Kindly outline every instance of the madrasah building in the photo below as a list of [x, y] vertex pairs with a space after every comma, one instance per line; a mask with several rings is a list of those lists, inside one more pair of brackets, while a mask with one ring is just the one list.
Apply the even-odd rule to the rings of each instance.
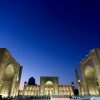
[[[31, 96], [34, 95], [32, 96], [36, 95], [34, 96], [38, 95], [36, 96], [43, 95], [51, 95], [58, 94], [71, 95], [75, 94], [73, 92], [73, 87], [70, 85], [59, 85], [59, 81], [58, 77], [40, 77], [40, 85], [36, 85], [35, 83], [35, 79], [33, 78], [29, 79], [31, 80], [27, 85], [27, 82], [24, 83], [24, 87], [23, 91], [20, 91], [19, 93], [19, 87], [21, 78], [22, 68], [18, 62], [16, 60], [6, 48], [0, 48], [0, 95], [2, 95], [2, 97], [12, 96], [13, 97], [19, 95]], [[30, 82], [34, 81], [33, 82], [33, 83]]]
[[28, 82], [24, 82], [24, 88], [21, 92], [20, 90], [20, 95], [30, 96], [34, 96], [47, 95], [66, 95], [70, 96], [74, 95], [73, 90], [73, 86], [71, 85], [59, 85], [59, 82], [58, 77], [54, 77], [45, 76], [41, 77], [40, 78], [40, 85], [35, 84], [35, 79], [32, 77], [30, 78]]
[[[55, 94], [62, 95], [70, 95], [70, 96], [74, 95], [74, 89], [72, 85], [59, 85], [59, 78], [57, 77], [51, 77], [46, 76], [40, 77], [40, 85], [35, 84], [35, 83], [35, 79], [33, 78], [32, 78], [28, 80], [33, 80], [33, 82], [27, 82], [24, 83], [24, 87], [22, 91], [19, 91], [19, 87], [21, 78], [22, 68], [21, 66], [16, 60], [10, 53], [6, 48], [0, 48], [0, 95], [4, 96], [2, 97], [13, 96], [13, 97], [19, 95], [31, 96], [48, 95], [57, 95]], [[79, 95], [100, 95], [100, 49], [96, 48], [96, 49], [91, 50], [89, 54], [87, 55], [86, 56], [80, 63], [81, 77], [79, 75], [77, 69], [75, 70], [78, 87]]]
[[79, 95], [100, 95], [100, 49], [96, 48], [92, 50], [91, 50], [87, 56], [86, 54], [86, 56], [80, 63], [81, 77], [79, 76], [77, 68], [76, 70], [75, 70], [77, 82], [78, 84]]
[[10, 53], [6, 48], [0, 48], [0, 97], [2, 94], [2, 97], [13, 96], [13, 97], [18, 95], [19, 87], [21, 78], [22, 68], [22, 67]]

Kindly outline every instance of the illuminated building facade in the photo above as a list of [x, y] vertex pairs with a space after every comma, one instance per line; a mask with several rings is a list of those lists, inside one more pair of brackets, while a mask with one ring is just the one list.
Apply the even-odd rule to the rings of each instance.
[[23, 95], [32, 96], [47, 95], [53, 95], [57, 94], [62, 95], [73, 95], [73, 90], [71, 85], [59, 85], [58, 81], [58, 77], [40, 77], [40, 85], [29, 85], [25, 82], [24, 86], [24, 90], [20, 93], [22, 94], [23, 91]]
[[15, 60], [6, 48], [0, 48], [0, 95], [2, 95], [4, 97], [10, 96], [14, 96], [18, 95], [19, 86], [21, 77], [22, 68], [19, 63]]
[[80, 66], [82, 77], [82, 79], [80, 79], [78, 73], [76, 69], [75, 73], [76, 71], [76, 76], [78, 84], [79, 94], [82, 95], [100, 95], [100, 49], [95, 49], [91, 50], [91, 52], [80, 62]]

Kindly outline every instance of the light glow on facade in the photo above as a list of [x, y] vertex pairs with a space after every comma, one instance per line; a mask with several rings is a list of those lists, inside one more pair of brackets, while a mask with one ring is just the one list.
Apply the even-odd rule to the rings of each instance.
[[23, 91], [20, 92], [21, 95], [29, 96], [33, 96], [46, 95], [59, 95], [57, 94], [62, 95], [67, 95], [71, 96], [74, 95], [72, 88], [72, 86], [70, 85], [59, 85], [58, 81], [58, 77], [41, 77], [40, 80], [40, 85], [32, 85], [24, 84], [24, 88]]

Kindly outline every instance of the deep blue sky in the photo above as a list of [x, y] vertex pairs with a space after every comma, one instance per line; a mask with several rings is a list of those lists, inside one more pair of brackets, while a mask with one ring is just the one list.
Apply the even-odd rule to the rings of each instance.
[[69, 83], [76, 80], [74, 71], [75, 67], [79, 67], [79, 63], [83, 57], [85, 57], [91, 49], [96, 48], [94, 47], [100, 48], [100, 2], [95, 0], [41, 0], [0, 0], [0, 47], [4, 47], [7, 48], [20, 64], [23, 65], [22, 79], [21, 84], [26, 80], [27, 81], [30, 76], [34, 76], [36, 79], [36, 83], [39, 84], [40, 76], [59, 76], [60, 80], [59, 80], [61, 84], [64, 84]]

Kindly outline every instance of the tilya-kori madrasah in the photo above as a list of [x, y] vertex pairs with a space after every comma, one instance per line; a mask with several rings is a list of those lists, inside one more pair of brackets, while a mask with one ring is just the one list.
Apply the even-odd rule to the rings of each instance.
[[[40, 77], [40, 83], [39, 85], [35, 84], [35, 82], [34, 78], [30, 78], [29, 80], [33, 81], [34, 84], [31, 84], [31, 82], [26, 82], [25, 81], [23, 90], [19, 91], [20, 82], [21, 78], [22, 68], [21, 66], [16, 60], [10, 53], [6, 48], [0, 48], [0, 95], [5, 96], [3, 97], [10, 96], [14, 96], [21, 95], [30, 96], [47, 95], [56, 95], [54, 94], [63, 95], [74, 95], [74, 87], [71, 85], [65, 84], [67, 85], [60, 85], [59, 82], [59, 78], [55, 76], [46, 76]], [[96, 49], [98, 48], [91, 50], [89, 54], [80, 62], [80, 67], [81, 75], [78, 74], [78, 70], [76, 68], [75, 71], [78, 87], [79, 95], [100, 95], [100, 49]]]
[[[49, 76], [44, 76], [40, 77], [40, 85], [36, 85], [35, 82], [35, 80], [32, 76], [29, 80], [29, 81], [24, 83], [24, 87], [23, 91], [21, 91], [22, 94], [20, 95], [25, 95], [29, 96], [36, 95], [34, 96], [41, 95], [53, 95], [57, 94], [62, 95], [70, 95], [70, 96], [74, 95], [73, 90], [73, 86], [69, 85], [59, 85], [59, 81], [58, 77], [54, 77], [53, 75], [53, 77]], [[31, 85], [32, 80], [33, 82]]]

